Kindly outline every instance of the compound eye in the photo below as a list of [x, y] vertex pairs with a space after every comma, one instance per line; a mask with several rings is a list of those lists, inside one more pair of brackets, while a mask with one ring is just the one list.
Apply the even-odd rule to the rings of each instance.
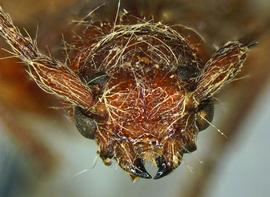
[[208, 128], [209, 124], [212, 122], [214, 114], [214, 104], [212, 100], [205, 100], [207, 101], [203, 101], [198, 107], [197, 114], [196, 124], [199, 130], [201, 131], [207, 128]]
[[83, 109], [79, 107], [75, 107], [75, 111], [74, 116], [75, 120], [75, 124], [79, 132], [85, 137], [90, 139], [94, 139], [95, 137], [96, 129], [96, 125], [95, 121], [84, 113]]
[[188, 80], [197, 78], [200, 74], [200, 71], [196, 66], [192, 65], [182, 65], [178, 67], [177, 72], [180, 77], [183, 81], [187, 81]]
[[106, 84], [109, 79], [109, 76], [104, 72], [99, 72], [95, 73], [95, 74], [91, 76], [91, 80], [88, 83], [88, 85], [97, 85], [102, 87]]
[[101, 71], [91, 75], [87, 76], [85, 80], [87, 81], [87, 84], [90, 88], [92, 93], [96, 98], [100, 96], [103, 92], [105, 86], [109, 79], [109, 77], [106, 73]]

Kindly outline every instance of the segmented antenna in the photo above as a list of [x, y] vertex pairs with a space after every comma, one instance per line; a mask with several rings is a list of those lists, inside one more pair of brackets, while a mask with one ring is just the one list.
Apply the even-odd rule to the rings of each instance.
[[90, 109], [93, 105], [93, 100], [91, 92], [89, 88], [85, 85], [82, 82], [76, 74], [65, 65], [59, 61], [53, 59], [41, 53], [30, 36], [23, 36], [18, 28], [14, 25], [10, 16], [3, 11], [0, 6], [0, 34], [10, 46], [16, 56], [28, 65], [30, 75], [41, 88], [48, 93], [56, 95], [66, 101], [70, 102], [71, 104], [79, 106], [85, 109]]

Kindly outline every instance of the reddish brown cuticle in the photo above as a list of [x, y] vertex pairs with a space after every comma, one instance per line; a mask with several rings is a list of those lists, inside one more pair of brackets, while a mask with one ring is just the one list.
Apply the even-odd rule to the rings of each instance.
[[[206, 128], [203, 119], [212, 108], [206, 107], [209, 111], [198, 111], [200, 104], [210, 100], [224, 85], [232, 81], [235, 76], [239, 73], [245, 60], [248, 47], [236, 41], [227, 43], [210, 57], [202, 38], [193, 30], [181, 25], [170, 27], [161, 23], [150, 22], [127, 15], [120, 17], [121, 24], [100, 23], [100, 22], [90, 23], [77, 32], [72, 45], [70, 57], [72, 61], [71, 65], [66, 65], [40, 53], [34, 42], [30, 38], [22, 36], [19, 30], [13, 24], [9, 16], [0, 9], [0, 34], [12, 48], [17, 56], [24, 62], [29, 65], [29, 74], [42, 89], [61, 98], [72, 106], [80, 107], [89, 118], [94, 119], [96, 124], [96, 131], [94, 135], [99, 147], [98, 152], [106, 165], [111, 165], [111, 159], [115, 159], [121, 167], [133, 177], [151, 178], [144, 168], [144, 160], [154, 161], [158, 168], [158, 172], [154, 178], [157, 179], [167, 175], [181, 163], [183, 154], [196, 150], [196, 140], [199, 131], [195, 121], [200, 121], [201, 127]], [[91, 86], [91, 77], [100, 72], [109, 76], [102, 86], [96, 84]], [[188, 65], [192, 69], [185, 69]], [[178, 70], [182, 68], [187, 70]]]

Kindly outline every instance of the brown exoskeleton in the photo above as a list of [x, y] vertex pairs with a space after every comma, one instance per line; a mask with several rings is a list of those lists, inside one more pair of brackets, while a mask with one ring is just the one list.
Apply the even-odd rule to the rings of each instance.
[[199, 131], [206, 129], [213, 118], [214, 110], [212, 98], [224, 85], [232, 81], [239, 72], [245, 60], [249, 47], [253, 44], [246, 44], [235, 41], [226, 44], [209, 57], [202, 38], [193, 30], [182, 25], [170, 26], [125, 15], [120, 18], [121, 24], [96, 22], [89, 24], [78, 33], [69, 49], [71, 62], [70, 66], [41, 53], [37, 47], [34, 40], [27, 36], [23, 36], [13, 24], [11, 19], [1, 8], [0, 13], [0, 33], [13, 50], [15, 55], [28, 65], [28, 72], [40, 88], [49, 93], [56, 95], [70, 104], [74, 111], [75, 124], [82, 135], [90, 139], [95, 139], [99, 147], [99, 154], [106, 165], [111, 165], [111, 159], [115, 159], [121, 167], [133, 177], [152, 178], [143, 165], [145, 160], [153, 161], [159, 169], [153, 179], [158, 179], [168, 174], [180, 164], [184, 153], [189, 153], [196, 150], [196, 141]]

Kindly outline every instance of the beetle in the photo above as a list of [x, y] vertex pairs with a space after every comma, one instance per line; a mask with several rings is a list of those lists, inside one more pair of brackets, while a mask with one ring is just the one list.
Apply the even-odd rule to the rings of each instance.
[[226, 43], [210, 56], [205, 48], [203, 38], [191, 28], [181, 25], [170, 26], [162, 23], [135, 17], [125, 12], [119, 17], [119, 23], [103, 22], [95, 22], [79, 27], [69, 47], [69, 64], [62, 62], [40, 52], [34, 40], [27, 36], [23, 36], [20, 31], [13, 23], [10, 16], [0, 8], [0, 34], [12, 49], [15, 55], [27, 65], [29, 74], [40, 88], [49, 93], [56, 95], [72, 107], [75, 125], [80, 133], [85, 137], [96, 141], [99, 148], [98, 153], [106, 165], [111, 165], [113, 159], [134, 179], [138, 177], [149, 179], [153, 177], [145, 169], [144, 164], [146, 160], [152, 161], [158, 169], [154, 179], [158, 179], [167, 175], [180, 165], [184, 154], [195, 151], [198, 133], [208, 127], [213, 118], [214, 112], [213, 96], [225, 85], [231, 82], [241, 70], [249, 49], [255, 43], [242, 43], [238, 41], [231, 41]]

